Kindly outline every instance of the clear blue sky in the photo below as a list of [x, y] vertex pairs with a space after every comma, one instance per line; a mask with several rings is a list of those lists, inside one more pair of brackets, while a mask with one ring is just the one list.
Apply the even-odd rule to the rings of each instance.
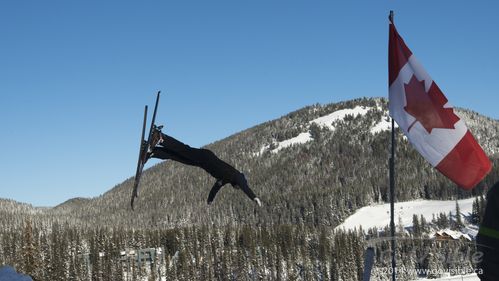
[[498, 1], [462, 1], [450, 0], [428, 1], [275, 1], [271, 0], [189, 1], [19, 1], [0, 2], [0, 177], [0, 196], [40, 206], [54, 206], [70, 198], [98, 196], [134, 174], [144, 104], [152, 105], [157, 89], [163, 92], [157, 122], [166, 125], [166, 132], [193, 146], [199, 147], [310, 104], [335, 102], [365, 96], [387, 96], [387, 65], [388, 11], [394, 9], [397, 27], [409, 46], [454, 105], [468, 108], [497, 119], [499, 114], [494, 108], [499, 102], [499, 35]]

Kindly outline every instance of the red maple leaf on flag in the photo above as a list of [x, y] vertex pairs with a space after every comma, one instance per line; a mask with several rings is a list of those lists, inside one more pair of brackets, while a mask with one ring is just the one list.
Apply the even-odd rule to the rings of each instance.
[[445, 108], [443, 107], [448, 101], [435, 83], [432, 82], [427, 94], [425, 90], [425, 80], [418, 81], [414, 74], [408, 84], [404, 84], [407, 104], [404, 108], [406, 112], [417, 119], [409, 126], [408, 130], [409, 132], [414, 124], [419, 121], [429, 134], [435, 128], [455, 129], [454, 124], [460, 120], [460, 118], [454, 114], [453, 108]]

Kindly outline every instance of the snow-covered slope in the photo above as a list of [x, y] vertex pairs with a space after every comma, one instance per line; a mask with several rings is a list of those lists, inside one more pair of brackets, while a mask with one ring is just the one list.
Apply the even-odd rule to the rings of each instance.
[[[418, 216], [423, 215], [430, 222], [434, 214], [445, 213], [449, 213], [455, 214], [456, 208], [456, 201], [444, 201], [417, 200], [398, 203], [395, 204], [395, 223], [398, 224], [400, 219], [404, 227], [412, 226], [412, 221], [414, 213]], [[379, 205], [369, 206], [361, 208], [348, 218], [340, 225], [336, 228], [352, 229], [361, 227], [365, 230], [375, 227], [382, 228], [390, 224], [390, 204], [381, 204]], [[474, 198], [468, 198], [470, 199], [458, 200], [458, 202], [462, 215], [467, 216], [471, 215]]]
[[334, 122], [335, 122], [343, 120], [346, 116], [350, 115], [354, 117], [355, 117], [359, 115], [364, 115], [372, 108], [368, 107], [360, 106], [356, 106], [356, 107], [349, 109], [345, 109], [339, 110], [327, 115], [318, 118], [311, 121], [310, 120], [310, 124], [314, 123], [318, 125], [319, 126], [329, 128], [327, 129], [335, 131]]
[[383, 117], [377, 124], [372, 127], [370, 131], [373, 135], [381, 132], [390, 130], [391, 128], [391, 119], [387, 116], [383, 116]]
[[[375, 123], [370, 129], [370, 133], [374, 135], [391, 129], [391, 120], [388, 111], [383, 109], [379, 104], [377, 107], [361, 106], [356, 106], [352, 108], [347, 108], [335, 111], [329, 114], [317, 118], [308, 122], [308, 126], [314, 124], [332, 131], [335, 131], [335, 125], [339, 122], [344, 121], [347, 116], [354, 116], [352, 117], [364, 116], [371, 110], [383, 111], [383, 114], [380, 120]], [[309, 131], [301, 133], [295, 137], [274, 143], [274, 147], [271, 151], [272, 153], [276, 153], [285, 148], [295, 145], [303, 144], [313, 140], [313, 139]], [[270, 145], [265, 145], [257, 152], [253, 153], [253, 156], [259, 156], [270, 149]], [[396, 123], [394, 127], [399, 127]]]
[[[355, 108], [349, 109], [344, 109], [336, 111], [332, 113], [315, 119], [309, 122], [310, 125], [314, 123], [319, 126], [329, 128], [327, 129], [335, 131], [334, 123], [343, 120], [346, 116], [351, 115], [355, 117], [359, 115], [365, 115], [370, 109], [370, 107], [356, 106]], [[281, 149], [297, 144], [302, 144], [307, 142], [313, 140], [310, 132], [304, 132], [293, 138], [282, 141], [278, 143], [276, 148], [271, 151], [274, 153], [278, 153]]]
[[[298, 136], [288, 139], [279, 141], [275, 140], [272, 145], [267, 144], [261, 147], [255, 152], [252, 155], [257, 157], [262, 155], [265, 151], [269, 151], [273, 153], [278, 153], [283, 149], [291, 146], [303, 144], [314, 140], [308, 130], [311, 125], [315, 125], [332, 131], [336, 131], [336, 126], [341, 122], [349, 122], [345, 120], [347, 116], [358, 117], [366, 117], [370, 111], [376, 111], [381, 114], [381, 118], [377, 120], [372, 120], [369, 130], [372, 135], [391, 130], [391, 121], [388, 110], [386, 109], [381, 100], [376, 100], [376, 106], [355, 105], [349, 108], [345, 108], [337, 110], [314, 119], [308, 122], [303, 124], [303, 130]], [[472, 124], [478, 140], [482, 134], [476, 127], [480, 127], [480, 123], [484, 117], [481, 119], [474, 114], [465, 111], [455, 111], [464, 118], [466, 122]], [[487, 142], [484, 148], [489, 155], [499, 152], [499, 144], [496, 142], [491, 144]], [[495, 126], [494, 130], [499, 130], [499, 126]], [[407, 138], [404, 134], [403, 138], [407, 140]], [[395, 123], [395, 128], [399, 125]]]
[[280, 151], [282, 149], [296, 144], [300, 144], [305, 143], [312, 140], [311, 134], [308, 132], [304, 132], [306, 133], [301, 133], [296, 137], [277, 143], [277, 147], [270, 152], [276, 153]]
[[[351, 116], [356, 117], [360, 115], [362, 116], [372, 109], [371, 107], [361, 106], [357, 106], [353, 108], [348, 108], [335, 111], [329, 114], [315, 119], [309, 122], [308, 125], [316, 124], [321, 127], [326, 128], [333, 131], [336, 130], [334, 126], [335, 122], [340, 122], [346, 118], [344, 117]], [[278, 142], [274, 143], [275, 148], [270, 151], [273, 153], [277, 153], [284, 148], [299, 144], [303, 144], [313, 140], [313, 139], [309, 131], [303, 132], [298, 135], [298, 136]], [[260, 156], [264, 151], [268, 150], [270, 146], [266, 145], [261, 148], [260, 151], [253, 154], [255, 156]], [[385, 127], [375, 129], [377, 133]], [[380, 125], [383, 126], [384, 124]]]

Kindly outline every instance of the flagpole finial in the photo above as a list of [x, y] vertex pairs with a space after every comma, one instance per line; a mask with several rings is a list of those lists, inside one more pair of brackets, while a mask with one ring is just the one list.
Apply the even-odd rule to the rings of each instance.
[[393, 10], [390, 10], [389, 17], [390, 22], [393, 23], [394, 22], [393, 17], [394, 19], [394, 15]]

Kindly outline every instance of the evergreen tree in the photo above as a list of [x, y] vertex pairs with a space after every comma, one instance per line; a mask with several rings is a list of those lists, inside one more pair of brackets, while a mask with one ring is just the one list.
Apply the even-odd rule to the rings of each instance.
[[413, 226], [412, 231], [414, 236], [417, 237], [421, 236], [422, 230], [421, 232], [421, 228], [418, 217], [415, 213], [412, 220]]
[[22, 249], [21, 254], [22, 252], [22, 271], [26, 274], [34, 277], [38, 274], [36, 274], [40, 267], [39, 260], [39, 254], [36, 240], [38, 239], [34, 236], [32, 224], [29, 218], [25, 223], [23, 234]]
[[463, 228], [464, 227], [464, 223], [463, 223], [460, 209], [457, 199], [456, 202], [456, 216], [455, 214], [456, 219], [455, 221], [454, 228], [455, 230], [459, 230]]
[[479, 207], [479, 201], [478, 197], [476, 197], [472, 204], [472, 210], [471, 219], [471, 223], [475, 224], [479, 224], [480, 220]]
[[421, 233], [427, 233], [429, 231], [428, 224], [425, 217], [422, 214], [420, 217], [420, 225]]
[[41, 268], [43, 269], [41, 272], [41, 280], [52, 280], [53, 272], [54, 274], [54, 269], [52, 259], [52, 251], [48, 241], [46, 233], [42, 233], [40, 239], [40, 246], [42, 259], [42, 263]]
[[426, 267], [428, 271], [427, 278], [432, 279], [438, 278], [441, 277], [441, 272], [443, 272], [443, 267], [434, 250], [433, 250], [428, 254], [426, 263], [427, 265]]

